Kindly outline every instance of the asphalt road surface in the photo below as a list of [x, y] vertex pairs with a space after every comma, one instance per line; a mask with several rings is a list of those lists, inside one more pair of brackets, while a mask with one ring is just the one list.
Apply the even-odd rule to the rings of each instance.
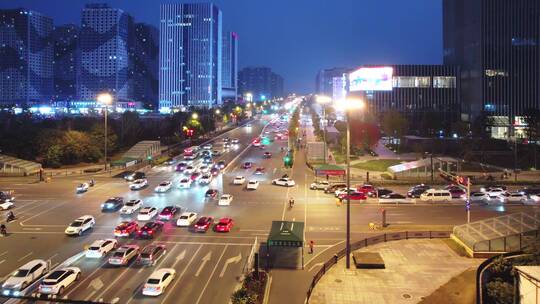
[[[85, 194], [75, 194], [75, 188], [84, 178], [58, 178], [47, 184], [12, 183], [0, 179], [0, 190], [16, 190], [16, 221], [8, 224], [9, 236], [0, 239], [0, 278], [4, 278], [13, 271], [30, 260], [39, 258], [50, 261], [53, 267], [78, 253], [95, 240], [113, 237], [113, 229], [121, 221], [130, 217], [122, 217], [118, 212], [102, 214], [100, 206], [110, 196], [122, 196], [125, 200], [142, 199], [145, 206], [153, 206], [160, 209], [168, 205], [178, 205], [185, 209], [217, 218], [230, 217], [236, 221], [232, 231], [227, 233], [206, 232], [198, 233], [173, 225], [175, 219], [166, 223], [162, 232], [154, 240], [119, 239], [120, 244], [136, 244], [142, 247], [153, 242], [166, 244], [167, 254], [152, 267], [140, 267], [133, 264], [127, 267], [112, 267], [107, 265], [106, 258], [98, 260], [80, 259], [73, 265], [82, 268], [82, 278], [60, 295], [70, 299], [126, 303], [227, 303], [238, 282], [255, 241], [265, 241], [273, 220], [301, 221], [305, 223], [305, 240], [314, 240], [317, 247], [324, 248], [343, 242], [345, 234], [345, 207], [337, 205], [334, 197], [318, 191], [309, 190], [309, 184], [315, 179], [306, 166], [302, 150], [296, 152], [293, 169], [283, 169], [283, 147], [287, 147], [287, 140], [276, 140], [264, 148], [252, 147], [251, 141], [262, 132], [272, 133], [270, 128], [263, 129], [271, 118], [265, 117], [252, 123], [250, 127], [239, 127], [223, 136], [240, 139], [239, 146], [228, 151], [221, 156], [229, 165], [225, 171], [214, 179], [209, 186], [194, 185], [191, 189], [179, 189], [175, 187], [167, 193], [160, 194], [154, 193], [154, 187], [162, 181], [171, 179], [176, 187], [183, 174], [174, 171], [174, 166], [157, 166], [147, 172], [149, 187], [139, 191], [130, 191], [126, 182], [120, 178], [102, 178]], [[456, 202], [449, 204], [385, 205], [389, 223], [396, 226], [425, 225], [453, 225], [466, 223], [466, 213], [463, 203]], [[380, 205], [373, 201], [352, 204], [351, 212], [353, 240], [367, 233], [367, 223], [380, 220]], [[160, 297], [150, 298], [141, 295], [142, 285], [154, 270], [166, 267], [175, 269], [177, 273], [175, 280]], [[472, 206], [471, 219], [476, 220], [526, 210], [537, 206]], [[85, 214], [95, 216], [97, 224], [95, 228], [80, 237], [66, 237], [63, 231], [71, 221]], [[234, 196], [230, 206], [218, 206], [217, 201], [203, 197], [209, 187]], [[247, 191], [244, 185], [232, 185], [233, 178], [238, 175], [245, 176], [247, 180], [259, 180], [260, 186], [256, 191]], [[296, 186], [288, 188], [271, 185], [271, 180], [282, 176], [288, 173], [296, 182]], [[254, 175], [255, 167], [264, 167], [265, 174]], [[255, 163], [251, 169], [243, 169], [242, 164], [247, 161]], [[215, 149], [222, 147], [221, 137], [213, 141]], [[296, 202], [293, 208], [288, 207], [288, 197], [294, 197]], [[265, 151], [273, 153], [270, 159], [262, 158]], [[404, 192], [406, 188], [394, 187], [397, 192]]]

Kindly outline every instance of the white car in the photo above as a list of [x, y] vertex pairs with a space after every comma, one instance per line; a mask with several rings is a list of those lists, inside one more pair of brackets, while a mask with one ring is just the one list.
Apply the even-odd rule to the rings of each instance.
[[281, 186], [290, 187], [296, 186], [295, 185], [295, 181], [289, 178], [280, 178], [278, 179], [274, 179], [272, 182], [272, 184]]
[[88, 248], [85, 253], [85, 257], [88, 258], [101, 258], [106, 255], [117, 247], [118, 243], [116, 239], [105, 239], [101, 240], [97, 240], [92, 243]]
[[140, 210], [137, 216], [137, 220], [142, 221], [149, 221], [157, 215], [157, 209], [154, 207], [145, 207], [141, 209]]
[[187, 227], [191, 225], [197, 218], [197, 213], [191, 212], [183, 212], [177, 220], [176, 225], [180, 227]]
[[202, 173], [208, 173], [210, 171], [210, 167], [205, 165], [199, 167], [199, 171]]
[[147, 186], [148, 184], [147, 180], [145, 179], [138, 179], [129, 185], [129, 188], [132, 190], [139, 190]]
[[67, 267], [55, 271], [46, 276], [41, 282], [38, 288], [39, 294], [50, 294], [59, 295], [74, 282], [80, 278], [81, 272], [80, 268], [76, 267]]
[[313, 190], [323, 190], [327, 188], [330, 184], [328, 181], [316, 181], [312, 183], [311, 182], [310, 189]]
[[231, 144], [239, 144], [239, 139], [235, 138], [231, 140]]
[[149, 296], [158, 296], [162, 294], [166, 288], [174, 279], [176, 275], [176, 271], [171, 268], [162, 268], [153, 272], [150, 276], [146, 282], [143, 287], [142, 294]]
[[121, 208], [120, 212], [121, 214], [130, 215], [141, 208], [142, 208], [143, 204], [141, 200], [137, 199], [135, 200], [131, 200], [125, 203], [125, 205]]
[[164, 181], [159, 184], [159, 185], [155, 187], [155, 192], [160, 193], [164, 193], [170, 190], [172, 185], [171, 181]]
[[209, 143], [208, 143], [204, 145], [203, 144], [202, 149], [207, 150], [211, 150], [213, 146], [213, 145]]
[[469, 198], [471, 203], [487, 203], [487, 202], [489, 199], [489, 195], [485, 192], [475, 192], [477, 193], [472, 193]]
[[526, 203], [528, 199], [526, 195], [520, 192], [513, 192], [512, 194], [511, 192], [507, 198], [507, 201], [513, 203]]
[[93, 228], [96, 222], [95, 221], [94, 217], [90, 215], [85, 215], [80, 217], [74, 221], [66, 228], [65, 233], [65, 234], [70, 235], [81, 235], [86, 231]]
[[506, 191], [504, 189], [500, 188], [489, 188], [486, 192], [487, 194], [491, 196], [500, 195], [506, 193]]
[[13, 207], [14, 206], [13, 202], [12, 202], [9, 200], [3, 200], [5, 201], [0, 201], [0, 210], [7, 210]]
[[212, 181], [213, 177], [211, 174], [207, 173], [203, 175], [202, 175], [200, 179], [199, 178], [199, 183], [202, 184], [208, 184]]
[[183, 172], [185, 173], [183, 174], [189, 175], [195, 172], [196, 170], [196, 168], [194, 166], [190, 165], [186, 167]]
[[[346, 188], [342, 188], [337, 190], [334, 192], [335, 197], [338, 197], [343, 194], [343, 195], [347, 193], [347, 192]], [[349, 193], [358, 192], [356, 188], [351, 188], [353, 187], [349, 188]]]
[[186, 189], [191, 187], [192, 181], [190, 178], [184, 178], [180, 180], [179, 185], [180, 188], [186, 188]]
[[7, 278], [2, 285], [3, 292], [2, 290], [3, 295], [8, 296], [17, 296], [22, 295], [22, 291], [28, 286], [45, 274], [49, 271], [49, 266], [47, 262], [41, 259], [37, 259], [29, 262], [22, 266], [14, 272], [9, 276]]
[[242, 185], [245, 181], [245, 177], [241, 176], [236, 176], [233, 181], [233, 184], [236, 185]]
[[77, 193], [82, 193], [88, 191], [90, 186], [88, 183], [81, 183], [80, 185], [79, 183], [76, 189]]
[[229, 206], [231, 203], [233, 199], [233, 196], [229, 194], [222, 194], [218, 202], [218, 205], [221, 206]]
[[246, 188], [248, 190], [257, 190], [259, 185], [259, 181], [252, 180], [248, 182]]
[[501, 194], [497, 194], [489, 195], [489, 199], [487, 200], [487, 204], [490, 205], [498, 205], [503, 204], [507, 202], [507, 197], [502, 192]]

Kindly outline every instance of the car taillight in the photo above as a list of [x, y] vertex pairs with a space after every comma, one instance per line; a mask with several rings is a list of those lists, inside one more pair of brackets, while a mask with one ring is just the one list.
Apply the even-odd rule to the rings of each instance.
[[153, 230], [148, 230], [148, 233], [151, 234], [153, 233]]
[[142, 229], [141, 231], [139, 228], [138, 233], [142, 233]]

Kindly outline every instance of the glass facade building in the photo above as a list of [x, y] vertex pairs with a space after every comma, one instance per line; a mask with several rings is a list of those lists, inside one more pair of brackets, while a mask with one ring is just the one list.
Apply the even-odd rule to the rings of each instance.
[[136, 23], [130, 20], [129, 33], [129, 74], [128, 72], [129, 94], [133, 100], [144, 104], [151, 109], [157, 109], [158, 93], [158, 66], [159, 50], [158, 46], [159, 40], [159, 32], [157, 28], [151, 25], [143, 23]]
[[226, 32], [223, 34], [222, 45], [222, 81], [223, 99], [228, 99], [235, 100], [238, 94], [238, 35], [234, 32]]
[[160, 41], [159, 68], [159, 103], [160, 111], [167, 111], [172, 109], [193, 106], [209, 108], [221, 104], [222, 67], [222, 17], [220, 9], [213, 3], [192, 3], [190, 4], [165, 4], [160, 6]]
[[275, 73], [268, 67], [246, 67], [239, 71], [239, 90], [241, 95], [245, 95], [247, 93], [252, 93], [254, 101], [260, 101], [283, 96], [283, 78], [279, 75]]
[[519, 126], [523, 120], [519, 118], [530, 108], [540, 108], [540, 75], [538, 71], [540, 66], [540, 0], [443, 0], [444, 64], [461, 66], [461, 97], [463, 115], [472, 121], [480, 115], [485, 114], [493, 118], [492, 134], [496, 137], [512, 137], [511, 125]]
[[37, 12], [21, 8], [19, 9], [6, 9], [0, 10], [0, 105], [33, 105], [46, 104], [50, 102], [53, 94], [53, 46], [51, 35], [53, 28], [53, 20]]
[[324, 69], [319, 70], [316, 77], [316, 94], [323, 95], [330, 97], [334, 95], [333, 89], [334, 85], [334, 77], [342, 77], [351, 71], [351, 68], [335, 67], [334, 68]]
[[77, 99], [76, 81], [77, 79], [77, 71], [79, 56], [79, 50], [78, 45], [80, 28], [73, 24], [64, 25], [55, 27], [52, 35], [54, 46], [54, 92], [53, 101], [58, 102], [68, 102]]

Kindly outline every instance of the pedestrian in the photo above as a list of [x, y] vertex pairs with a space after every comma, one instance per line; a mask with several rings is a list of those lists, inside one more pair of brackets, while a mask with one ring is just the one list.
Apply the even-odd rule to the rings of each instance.
[[309, 245], [309, 249], [310, 249], [309, 253], [312, 254], [313, 254], [314, 248], [314, 241], [312, 240], [310, 240]]

